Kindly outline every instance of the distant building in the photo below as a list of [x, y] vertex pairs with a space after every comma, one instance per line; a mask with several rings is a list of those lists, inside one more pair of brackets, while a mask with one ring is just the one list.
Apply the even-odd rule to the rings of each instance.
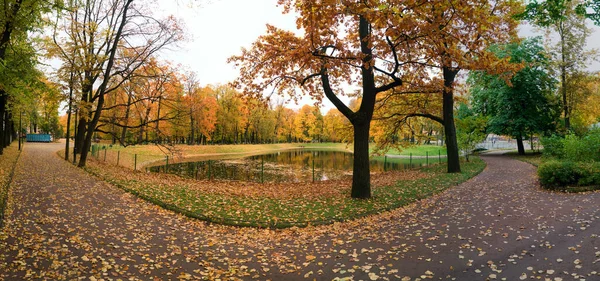
[[593, 124], [589, 127], [592, 129], [600, 128], [600, 122]]

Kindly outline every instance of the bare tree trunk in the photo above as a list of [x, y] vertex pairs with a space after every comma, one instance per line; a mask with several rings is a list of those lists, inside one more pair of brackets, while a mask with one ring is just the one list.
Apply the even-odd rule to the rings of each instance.
[[[69, 99], [67, 115], [67, 125], [66, 134], [65, 153], [65, 160], [69, 161], [69, 153], [70, 133], [71, 118], [72, 112], [71, 114], [72, 106], [72, 86], [70, 86], [69, 89]], [[71, 74], [71, 79], [73, 75], [74, 74]]]
[[121, 142], [124, 146], [126, 143], [126, 135], [129, 118], [131, 105], [132, 99], [132, 97], [130, 93], [128, 93], [128, 98], [127, 105], [124, 118], [124, 126], [122, 127], [121, 136]]
[[352, 198], [371, 198], [370, 177], [369, 148], [369, 136], [370, 122], [363, 123], [354, 125], [353, 124], [354, 132], [354, 149], [353, 172], [353, 177], [351, 193]]
[[565, 128], [567, 132], [570, 130], [570, 114], [569, 103], [567, 95], [567, 83], [566, 56], [566, 52], [567, 52], [565, 44], [565, 39], [563, 27], [561, 22], [559, 29], [559, 34], [561, 42], [561, 60], [562, 62], [560, 67], [561, 73], [561, 90], [563, 105], [564, 120], [565, 124]]
[[98, 123], [104, 104], [104, 96], [110, 75], [114, 62], [118, 44], [121, 39], [122, 32], [127, 20], [127, 14], [129, 7], [133, 0], [128, 0], [124, 5], [118, 29], [115, 35], [115, 39], [110, 49], [110, 55], [108, 59], [106, 68], [103, 74], [105, 80], [100, 85], [97, 91], [98, 95], [98, 101], [94, 115], [89, 125], [88, 125], [81, 153], [81, 157], [77, 167], [84, 167], [87, 159], [87, 153], [91, 145], [92, 136]]
[[445, 66], [443, 69], [444, 80], [443, 101], [443, 115], [444, 127], [447, 151], [447, 169], [448, 173], [457, 173], [461, 172], [459, 156], [459, 151], [456, 136], [456, 131], [454, 121], [454, 102], [452, 89], [455, 77], [458, 72], [457, 70], [452, 70]]
[[194, 125], [193, 111], [194, 110], [190, 109], [190, 135], [188, 141], [188, 145], [193, 145], [193, 141], [195, 133], [194, 130], [195, 126]]
[[523, 142], [523, 138], [521, 133], [519, 133], [517, 137], [516, 136], [518, 150], [518, 154], [520, 155], [524, 155], [525, 153], [525, 151]]
[[158, 98], [157, 114], [156, 123], [156, 130], [155, 128], [156, 136], [156, 141], [159, 142], [161, 141], [161, 138], [159, 133], [160, 131], [159, 123], [160, 121], [161, 99], [162, 100], [160, 95]]

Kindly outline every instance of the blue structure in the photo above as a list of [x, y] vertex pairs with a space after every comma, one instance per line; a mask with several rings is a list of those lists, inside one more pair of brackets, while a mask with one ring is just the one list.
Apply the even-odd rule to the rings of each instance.
[[52, 136], [49, 134], [27, 134], [26, 139], [27, 142], [51, 142], [52, 140]]

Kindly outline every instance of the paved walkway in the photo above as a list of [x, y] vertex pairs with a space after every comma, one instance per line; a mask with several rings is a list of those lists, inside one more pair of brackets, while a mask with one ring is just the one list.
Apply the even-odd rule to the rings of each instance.
[[169, 212], [139, 199], [92, 177], [58, 158], [54, 152], [62, 147], [56, 144], [27, 144], [18, 164], [13, 184], [6, 224], [0, 235], [0, 278], [7, 280], [70, 280], [78, 278], [85, 280], [158, 280], [199, 279], [292, 280], [303, 279], [330, 280], [334, 279], [361, 280], [539, 280], [600, 280], [600, 193], [572, 195], [546, 192], [539, 189], [535, 179], [535, 169], [528, 164], [500, 156], [483, 156], [489, 166], [478, 177], [438, 195], [398, 210], [350, 222], [324, 226], [278, 231], [210, 225]]

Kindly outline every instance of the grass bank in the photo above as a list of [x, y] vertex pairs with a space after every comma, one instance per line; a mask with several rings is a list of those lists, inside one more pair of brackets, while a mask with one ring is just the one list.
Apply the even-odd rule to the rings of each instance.
[[13, 176], [15, 167], [20, 153], [17, 146], [14, 142], [13, 144], [3, 149], [3, 153], [0, 157], [0, 227], [3, 227], [4, 215], [7, 201], [8, 197], [10, 184]]
[[231, 145], [177, 145], [169, 147], [156, 145], [139, 145], [123, 147], [118, 145], [112, 146], [105, 144], [96, 144], [97, 151], [93, 149], [95, 158], [102, 161], [134, 170], [138, 170], [145, 166], [158, 161], [164, 161], [168, 156], [171, 162], [176, 161], [180, 161], [186, 158], [196, 158], [200, 160], [210, 160], [221, 159], [224, 157], [238, 157], [271, 151], [276, 151], [290, 149], [309, 148], [328, 149], [344, 151], [352, 148], [342, 143], [282, 143], [280, 144], [253, 144]]
[[442, 157], [446, 157], [446, 146], [430, 145], [420, 145], [416, 146], [412, 146], [404, 148], [400, 150], [393, 148], [386, 152], [387, 155], [418, 156], [424, 156], [437, 157], [440, 153]]
[[[401, 207], [466, 181], [481, 172], [486, 164], [477, 157], [473, 157], [471, 162], [462, 162], [463, 173], [457, 174], [447, 174], [445, 165], [434, 165], [415, 170], [385, 173], [373, 176], [373, 198], [366, 200], [349, 199], [350, 189], [350, 181], [332, 181], [315, 183], [263, 184], [229, 181], [196, 181], [171, 175], [126, 171], [118, 167], [94, 160], [88, 164], [87, 170], [98, 177], [146, 200], [163, 207], [183, 214], [187, 216], [215, 223], [230, 225], [276, 228], [283, 228], [297, 226], [317, 225], [349, 220]], [[238, 150], [232, 147], [227, 151]]]
[[541, 164], [543, 160], [542, 157], [542, 153], [541, 152], [533, 151], [526, 151], [526, 155], [519, 155], [517, 151], [510, 151], [512, 152], [507, 152], [506, 155], [507, 155], [514, 159], [528, 163], [529, 163], [537, 167]]

